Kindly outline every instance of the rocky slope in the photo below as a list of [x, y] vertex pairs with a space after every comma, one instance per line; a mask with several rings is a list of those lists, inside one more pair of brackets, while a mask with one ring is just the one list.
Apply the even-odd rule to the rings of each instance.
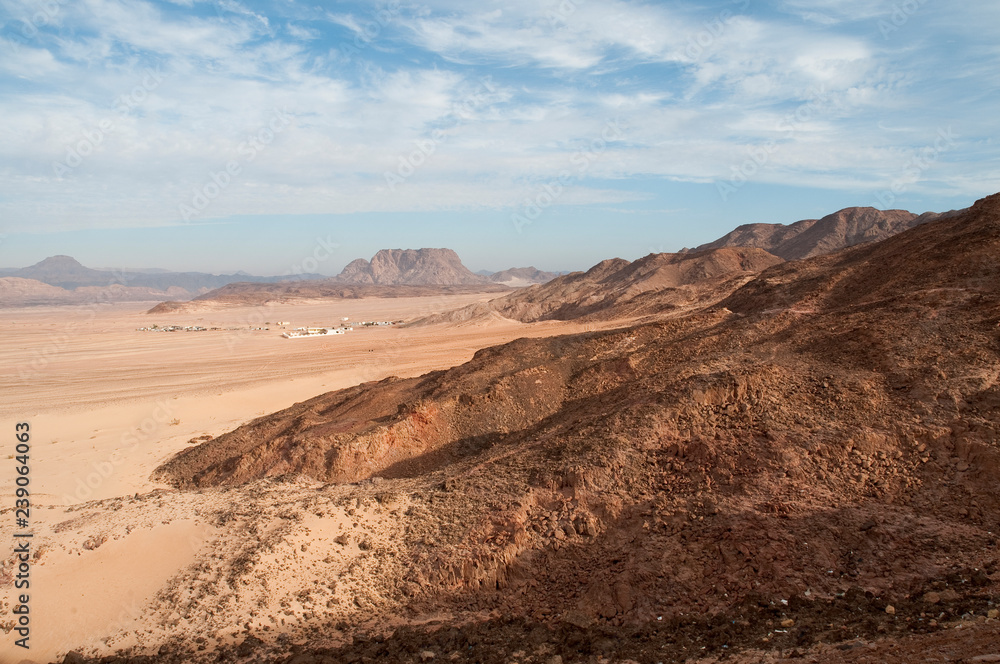
[[529, 287], [494, 300], [426, 318], [414, 323], [421, 324], [479, 319], [495, 315], [524, 322], [581, 319], [607, 320], [649, 315], [718, 300], [761, 270], [780, 262], [779, 258], [759, 249], [726, 249], [684, 254], [652, 254], [632, 262], [621, 259], [604, 260], [586, 272], [576, 272], [556, 278], [544, 284]]
[[959, 210], [941, 214], [930, 212], [918, 215], [902, 210], [880, 210], [869, 207], [853, 207], [844, 209], [817, 220], [802, 220], [789, 225], [760, 223], [741, 225], [721, 238], [688, 251], [695, 252], [727, 247], [755, 247], [763, 249], [786, 260], [795, 260], [829, 253], [860, 244], [885, 239], [899, 232], [936, 219], [958, 214]]
[[[978, 202], [968, 212], [840, 253], [769, 267], [715, 307], [682, 317], [611, 331], [515, 342], [481, 351], [468, 364], [416, 378], [372, 383], [320, 396], [258, 420], [183, 453], [159, 469], [159, 476], [181, 487], [257, 493], [272, 485], [258, 478], [304, 476], [319, 481], [295, 495], [358, 495], [356, 505], [391, 511], [394, 535], [366, 545], [381, 566], [377, 584], [362, 590], [348, 569], [338, 579], [352, 589], [353, 603], [327, 602], [321, 586], [298, 595], [299, 637], [317, 644], [324, 627], [356, 638], [339, 649], [290, 650], [264, 632], [245, 633], [246, 654], [276, 651], [293, 662], [378, 659], [525, 662], [625, 660], [684, 661], [762, 648], [770, 659], [796, 650], [840, 656], [854, 640], [929, 634], [962, 624], [972, 644], [955, 657], [986, 655], [997, 614], [1000, 445], [1000, 207], [999, 195]], [[227, 591], [168, 609], [210, 611], [206, 630], [223, 628]], [[387, 641], [357, 635], [380, 616], [403, 616], [412, 625]], [[232, 589], [256, 583], [254, 555], [229, 576]], [[592, 270], [595, 280], [631, 267], [612, 260]], [[187, 656], [180, 642], [165, 649], [166, 658]], [[243, 511], [239, 528], [258, 518]]]

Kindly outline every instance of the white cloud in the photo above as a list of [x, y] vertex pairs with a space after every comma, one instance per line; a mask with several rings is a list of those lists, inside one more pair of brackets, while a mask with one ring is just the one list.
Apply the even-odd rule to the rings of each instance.
[[318, 39], [320, 35], [319, 31], [302, 26], [290, 23], [285, 26], [286, 32], [292, 37], [297, 40], [304, 41], [310, 41]]
[[[912, 47], [907, 39], [886, 45], [863, 30], [794, 27], [786, 18], [746, 14], [706, 14], [688, 6], [611, 1], [576, 3], [573, 13], [554, 19], [547, 14], [561, 5], [521, 1], [473, 6], [440, 0], [418, 13], [401, 13], [381, 27], [371, 51], [347, 63], [337, 57], [331, 22], [362, 36], [375, 10], [320, 14], [317, 23], [298, 14], [264, 16], [233, 2], [220, 14], [202, 14], [143, 1], [85, 0], [63, 7], [59, 20], [74, 25], [72, 31], [53, 26], [0, 62], [5, 87], [0, 94], [0, 219], [9, 224], [165, 223], [178, 220], [178, 205], [239, 154], [239, 145], [267, 125], [276, 108], [295, 119], [239, 176], [205, 215], [517, 207], [532, 188], [554, 177], [600, 140], [603, 126], [617, 118], [628, 126], [621, 138], [607, 143], [563, 201], [611, 205], [648, 197], [658, 181], [714, 182], [748, 159], [748, 146], [778, 145], [754, 176], [757, 181], [860, 190], [891, 179], [911, 150], [924, 144], [942, 118], [918, 111], [932, 104], [923, 92], [931, 76], [957, 87], [963, 74], [987, 82], [997, 77], [995, 44], [974, 43], [978, 60], [938, 74], [932, 65], [945, 56], [938, 51]], [[924, 175], [935, 187], [964, 192], [995, 178], [993, 147], [986, 146], [973, 159], [979, 169], [946, 159]], [[997, 88], [966, 81], [967, 103], [949, 106], [946, 116], [960, 134], [973, 138], [992, 135], [992, 114], [984, 113]], [[437, 130], [442, 132], [434, 150], [397, 191], [387, 190], [384, 173], [393, 171]], [[78, 167], [57, 178], [52, 166], [108, 119], [115, 123]], [[163, 76], [127, 114], [116, 110], [115, 100], [142, 87], [149, 68]], [[870, 13], [847, 2], [825, 2], [816, 9], [843, 21]], [[606, 181], [641, 177], [650, 182], [644, 191], [610, 189]], [[933, 37], [915, 19], [912, 42], [924, 45]], [[4, 8], [26, 9], [30, 5], [2, 0]], [[805, 12], [805, 3], [788, 3], [786, 9]]]
[[223, 10], [252, 18], [262, 24], [265, 29], [270, 29], [269, 21], [267, 17], [252, 11], [235, 0], [217, 0], [218, 4]]
[[806, 20], [824, 25], [834, 25], [844, 22], [851, 22], [869, 20], [882, 16], [892, 11], [892, 7], [880, 2], [872, 2], [868, 0], [786, 0], [782, 3], [785, 10], [799, 15]]
[[3, 55], [0, 59], [0, 70], [16, 77], [31, 80], [54, 74], [65, 74], [65, 68], [55, 59], [50, 51], [23, 44], [21, 42], [0, 37], [0, 51]]

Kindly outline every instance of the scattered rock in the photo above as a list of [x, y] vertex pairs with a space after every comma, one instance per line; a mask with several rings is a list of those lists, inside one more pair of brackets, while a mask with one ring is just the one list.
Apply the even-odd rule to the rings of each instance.
[[941, 602], [941, 596], [939, 593], [931, 591], [932, 592], [925, 593], [922, 598], [922, 601], [929, 604], [937, 604]]
[[314, 656], [307, 653], [303, 653], [294, 656], [286, 662], [289, 664], [316, 664], [320, 661]]
[[581, 611], [577, 610], [569, 610], [563, 617], [563, 622], [582, 628], [588, 628], [593, 622], [592, 618]]
[[892, 605], [887, 605], [885, 609], [885, 612], [890, 615], [895, 615], [896, 611], [894, 606]]
[[940, 600], [943, 602], [953, 602], [960, 599], [960, 595], [953, 589], [949, 588], [940, 593]]

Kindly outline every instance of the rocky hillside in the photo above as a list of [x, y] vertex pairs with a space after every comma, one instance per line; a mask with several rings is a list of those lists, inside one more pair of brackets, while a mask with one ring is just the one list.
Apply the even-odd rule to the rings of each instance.
[[591, 319], [608, 320], [654, 314], [718, 300], [761, 270], [782, 261], [760, 249], [726, 249], [688, 254], [652, 254], [632, 262], [617, 258], [603, 261], [586, 272], [576, 272], [556, 278], [544, 284], [529, 287], [494, 300], [423, 319], [415, 324], [472, 320], [496, 315], [524, 322], [552, 320]]
[[381, 249], [371, 260], [357, 259], [348, 264], [341, 273], [332, 280], [341, 283], [383, 285], [473, 285], [491, 283], [487, 277], [473, 273], [463, 265], [458, 255], [452, 249], [438, 248], [414, 249]]
[[[718, 306], [675, 319], [612, 331], [519, 341], [481, 351], [467, 364], [409, 380], [389, 379], [315, 397], [184, 452], [156, 472], [178, 487], [252, 486], [262, 478], [301, 474], [335, 486], [356, 482], [385, 506], [406, 498], [408, 507], [395, 513], [398, 538], [382, 552], [379, 582], [356, 606], [308, 604], [344, 624], [377, 611], [412, 616], [497, 617], [466, 638], [457, 629], [409, 628], [378, 647], [368, 640], [320, 653], [336, 660], [421, 647], [459, 661], [510, 661], [527, 642], [535, 656], [573, 657], [578, 648], [650, 662], [667, 650], [670, 661], [683, 661], [692, 648], [708, 657], [752, 647], [786, 653], [857, 638], [904, 638], [970, 621], [970, 639], [1000, 596], [1000, 564], [996, 549], [1000, 508], [994, 481], [1000, 471], [1000, 198], [997, 194], [954, 218], [927, 223], [876, 244], [764, 270]], [[487, 660], [455, 643], [494, 644]], [[630, 267], [613, 260], [594, 269], [608, 276]], [[255, 577], [251, 558], [229, 582]]]
[[802, 220], [789, 225], [759, 223], [742, 225], [717, 240], [688, 251], [695, 252], [726, 247], [755, 247], [763, 249], [786, 260], [795, 260], [829, 253], [860, 244], [884, 239], [902, 231], [936, 219], [956, 214], [957, 211], [942, 214], [934, 213], [915, 214], [902, 210], [889, 210], [883, 211], [869, 207], [854, 207], [844, 209], [817, 220]]

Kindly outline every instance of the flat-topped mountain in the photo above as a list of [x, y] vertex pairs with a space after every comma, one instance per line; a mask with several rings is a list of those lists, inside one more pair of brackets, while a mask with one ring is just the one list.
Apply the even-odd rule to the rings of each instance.
[[446, 248], [424, 248], [420, 249], [382, 249], [371, 260], [357, 259], [348, 264], [340, 274], [332, 280], [341, 283], [383, 285], [467, 285], [492, 283], [489, 278], [474, 273], [464, 266], [456, 252]]
[[919, 215], [903, 210], [880, 210], [869, 207], [849, 207], [816, 220], [812, 219], [802, 220], [792, 224], [768, 223], [757, 223], [741, 225], [721, 238], [687, 251], [695, 252], [726, 247], [753, 247], [760, 248], [786, 260], [795, 260], [829, 253], [860, 244], [885, 239], [902, 231], [936, 219], [952, 216], [961, 211], [942, 213], [929, 212]]

